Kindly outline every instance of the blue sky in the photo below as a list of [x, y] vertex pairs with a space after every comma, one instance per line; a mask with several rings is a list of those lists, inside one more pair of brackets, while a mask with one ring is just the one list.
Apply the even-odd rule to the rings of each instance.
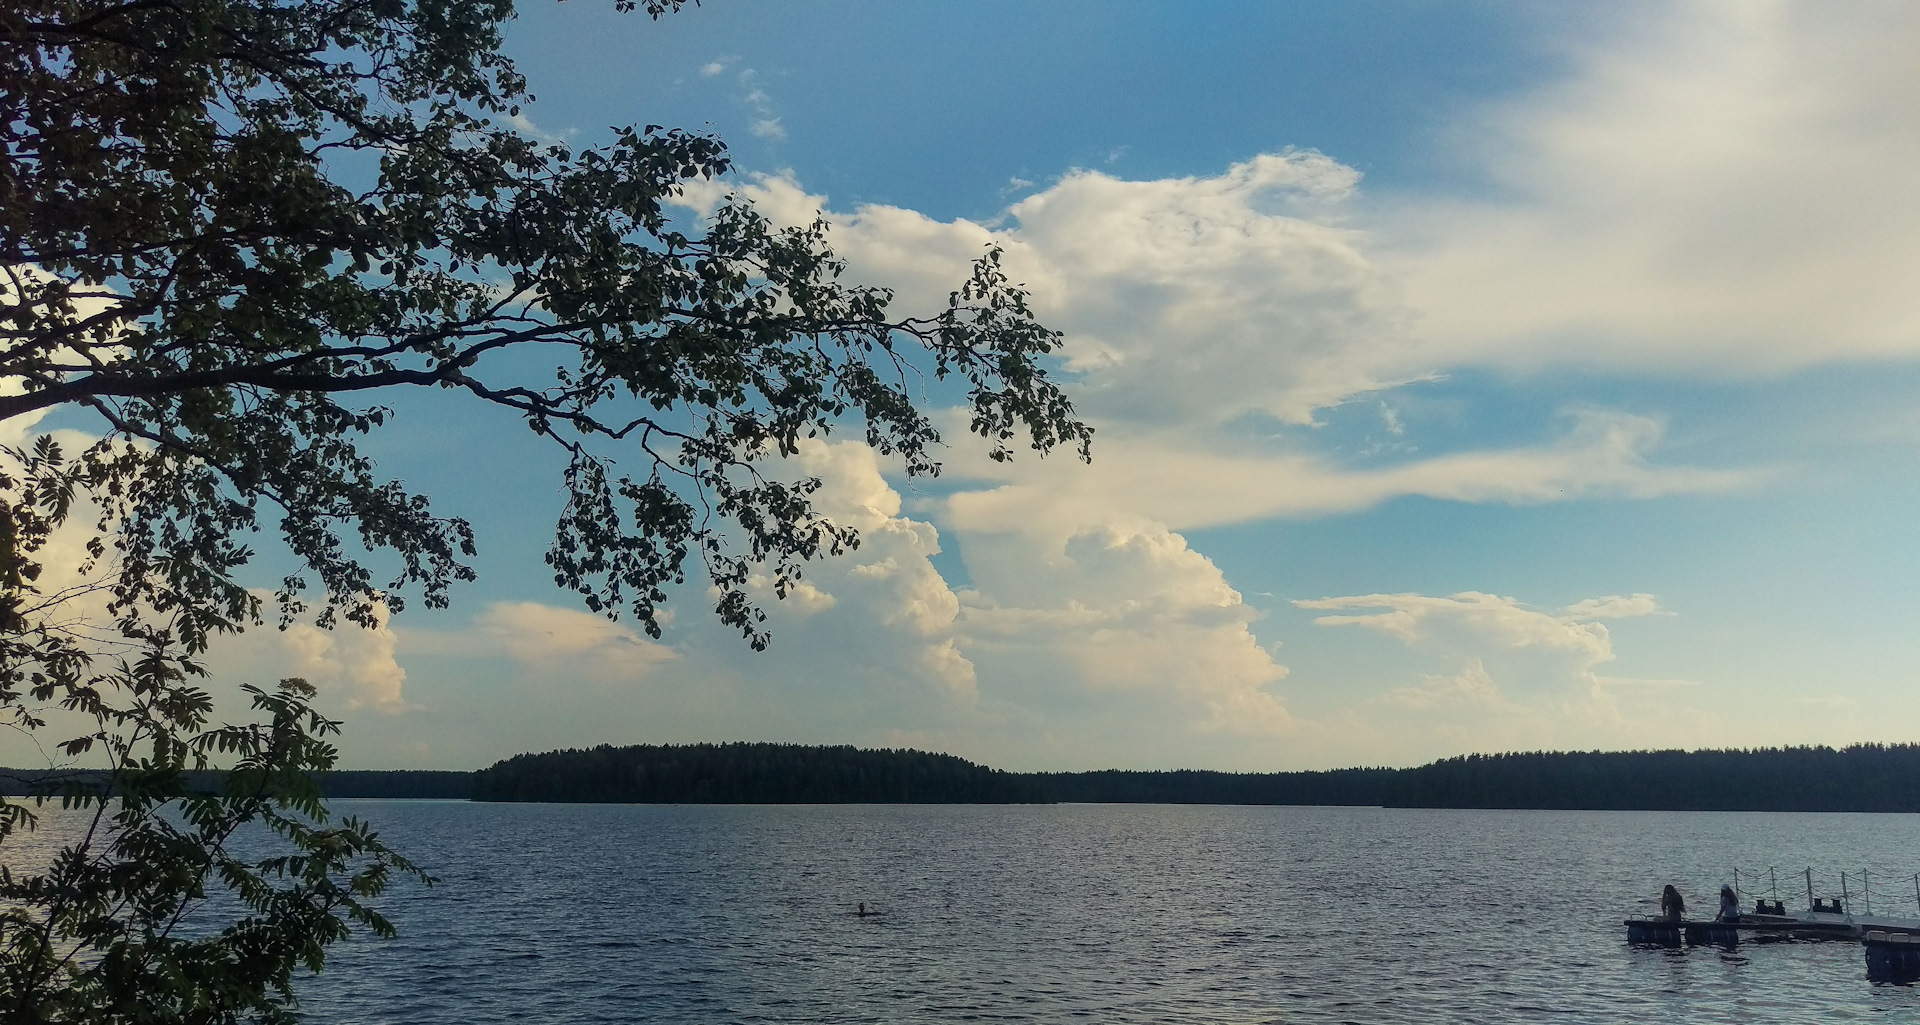
[[810, 590], [774, 611], [775, 648], [757, 656], [716, 626], [692, 589], [658, 644], [569, 607], [538, 561], [559, 503], [552, 457], [518, 426], [436, 395], [408, 402], [377, 450], [383, 466], [477, 523], [483, 576], [445, 613], [409, 612], [374, 634], [260, 633], [219, 656], [232, 673], [271, 676], [295, 662], [345, 710], [347, 760], [361, 766], [471, 767], [524, 750], [585, 744], [744, 739], [919, 746], [1015, 768], [1190, 767], [1273, 769], [1416, 763], [1466, 751], [1920, 741], [1919, 641], [1920, 195], [1910, 185], [1920, 146], [1920, 16], [1908, 5], [1759, 3], [1557, 5], [1382, 3], [713, 3], [656, 22], [575, 0], [525, 5], [508, 43], [537, 96], [523, 130], [588, 145], [628, 122], [713, 130], [731, 145], [740, 173], [683, 201], [690, 221], [730, 189], [789, 222], [825, 212], [856, 276], [898, 288], [902, 308], [937, 302], [986, 242], [1002, 244], [1048, 322], [1068, 333], [1064, 374], [1099, 433], [1093, 466], [1027, 459], [999, 469], [957, 440], [940, 481], [909, 482], [853, 445], [818, 446], [789, 469], [825, 479], [824, 503], [867, 534], [860, 553], [817, 567]]
[[[1425, 181], [1446, 161], [1431, 145], [1452, 108], [1540, 81], [1562, 62], [1542, 15], [1522, 5], [1410, 3], [1209, 4], [1203, 13], [1169, 3], [988, 3], [901, 5], [872, 2], [819, 4], [717, 3], [651, 25], [590, 3], [525, 7], [509, 47], [539, 87], [541, 122], [587, 133], [604, 123], [646, 122], [715, 127], [748, 168], [806, 170], [806, 183], [847, 206], [872, 202], [905, 206], [938, 218], [993, 218], [1005, 206], [1010, 178], [1044, 182], [1074, 167], [1111, 166], [1140, 179], [1216, 173], [1232, 162], [1288, 145], [1349, 155], [1342, 162], [1394, 181]], [[752, 129], [771, 116], [787, 131], [774, 137]], [[757, 88], [767, 95], [761, 104], [745, 100]], [[725, 73], [701, 74], [717, 62]]]

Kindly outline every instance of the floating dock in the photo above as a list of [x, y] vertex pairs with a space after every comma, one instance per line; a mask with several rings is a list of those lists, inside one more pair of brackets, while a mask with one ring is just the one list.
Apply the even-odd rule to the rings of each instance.
[[[1872, 913], [1874, 899], [1897, 904], [1912, 898], [1920, 907], [1920, 873], [1912, 876], [1914, 897], [1905, 898], [1871, 887], [1866, 871], [1851, 879], [1849, 872], [1840, 873], [1839, 894], [1822, 897], [1816, 890], [1812, 867], [1803, 871], [1807, 906], [1804, 911], [1788, 911], [1779, 896], [1776, 869], [1765, 870], [1767, 896], [1741, 889], [1741, 870], [1734, 868], [1732, 887], [1722, 887], [1723, 899], [1729, 890], [1753, 899], [1753, 909], [1728, 922], [1717, 919], [1700, 921], [1669, 918], [1633, 918], [1625, 920], [1629, 943], [1675, 946], [1682, 944], [1730, 944], [1748, 940], [1829, 940], [1866, 941], [1870, 934], [1885, 938], [1877, 941], [1890, 956], [1911, 954], [1902, 944], [1920, 942], [1920, 918]], [[1865, 913], [1854, 913], [1854, 897], [1859, 896], [1865, 905]], [[1920, 952], [1912, 958], [1915, 969], [1920, 972]]]
[[1868, 978], [1872, 981], [1902, 984], [1911, 984], [1920, 980], [1920, 936], [1910, 933], [1870, 930], [1862, 937]]
[[1666, 919], [1629, 919], [1625, 921], [1629, 942], [1673, 946], [1683, 944], [1727, 944], [1750, 940], [1858, 940], [1866, 931], [1863, 927], [1840, 916], [1829, 916], [1832, 921], [1786, 916], [1743, 915], [1734, 922], [1708, 921], [1677, 921]]
[[[1727, 921], [1718, 919], [1690, 921], [1682, 918], [1631, 918], [1624, 920], [1629, 944], [1671, 947], [1702, 945], [1732, 946], [1742, 943], [1804, 940], [1857, 942], [1863, 947], [1867, 979], [1875, 984], [1920, 985], [1920, 918], [1873, 913], [1873, 904], [1896, 906], [1910, 900], [1920, 907], [1920, 874], [1912, 875], [1913, 897], [1907, 898], [1871, 888], [1866, 871], [1854, 879], [1842, 872], [1839, 896], [1820, 897], [1816, 892], [1811, 867], [1804, 872], [1807, 907], [1802, 911], [1788, 911], [1777, 894], [1775, 869], [1766, 870], [1768, 897], [1739, 889], [1740, 872], [1735, 870], [1733, 887], [1722, 887], [1723, 901], [1729, 889], [1753, 898], [1754, 910]], [[1854, 913], [1853, 898], [1859, 895], [1865, 913]]]

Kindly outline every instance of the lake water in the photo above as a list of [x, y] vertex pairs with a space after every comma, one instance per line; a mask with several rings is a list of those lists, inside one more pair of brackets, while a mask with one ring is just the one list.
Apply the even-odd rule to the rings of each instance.
[[402, 936], [340, 945], [327, 972], [300, 987], [310, 1020], [329, 1023], [930, 1022], [997, 1021], [1181, 1022], [1920, 1021], [1920, 990], [1869, 983], [1858, 943], [1780, 943], [1667, 950], [1627, 946], [1621, 919], [1646, 912], [1669, 880], [1710, 915], [1721, 879], [1765, 865], [1804, 868], [1871, 872], [1882, 913], [1900, 893], [1914, 912], [1912, 872], [1920, 868], [1920, 816], [1382, 810], [1347, 808], [1127, 806], [600, 806], [340, 801], [441, 878], [438, 887], [397, 891], [385, 903]]

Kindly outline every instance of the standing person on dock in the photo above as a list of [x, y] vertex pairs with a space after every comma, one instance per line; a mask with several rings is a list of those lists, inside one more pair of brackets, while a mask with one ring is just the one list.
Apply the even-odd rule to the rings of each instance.
[[1720, 910], [1716, 921], [1725, 922], [1737, 922], [1740, 917], [1740, 911], [1738, 897], [1730, 886], [1723, 885], [1720, 892]]
[[1685, 903], [1681, 895], [1671, 883], [1664, 887], [1660, 903], [1660, 912], [1662, 917], [1675, 922], [1679, 921], [1684, 915]]

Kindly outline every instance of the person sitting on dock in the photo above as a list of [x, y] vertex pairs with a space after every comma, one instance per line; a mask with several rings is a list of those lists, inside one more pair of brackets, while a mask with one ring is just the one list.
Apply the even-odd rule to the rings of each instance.
[[1723, 885], [1720, 892], [1720, 910], [1716, 920], [1729, 923], [1736, 922], [1740, 919], [1740, 908], [1738, 898], [1731, 886]]
[[1664, 887], [1660, 903], [1660, 912], [1662, 917], [1668, 920], [1677, 922], [1683, 917], [1685, 906], [1684, 900], [1673, 884], [1669, 884]]

